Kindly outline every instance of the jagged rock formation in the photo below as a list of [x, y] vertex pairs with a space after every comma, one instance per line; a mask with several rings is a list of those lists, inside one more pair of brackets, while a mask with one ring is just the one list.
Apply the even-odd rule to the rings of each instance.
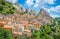
[[25, 13], [30, 14], [30, 12], [29, 8], [26, 8]]
[[42, 24], [46, 24], [51, 23], [51, 18], [47, 11], [43, 8], [42, 8], [39, 13], [38, 16], [37, 20], [42, 22]]
[[30, 16], [31, 15], [36, 17], [38, 14], [39, 13], [34, 10], [31, 10], [30, 12]]
[[25, 12], [25, 13], [33, 16], [37, 16], [38, 14], [39, 13], [34, 10], [29, 10], [29, 8], [27, 8]]
[[46, 18], [51, 18], [48, 12], [43, 8], [42, 8], [39, 13], [40, 14]]

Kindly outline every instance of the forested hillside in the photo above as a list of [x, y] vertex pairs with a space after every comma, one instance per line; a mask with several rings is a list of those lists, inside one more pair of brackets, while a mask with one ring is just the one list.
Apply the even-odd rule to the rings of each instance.
[[0, 13], [3, 14], [13, 14], [14, 12], [14, 8], [11, 3], [10, 3], [5, 0], [0, 0]]
[[60, 21], [60, 17], [55, 18], [59, 21]]

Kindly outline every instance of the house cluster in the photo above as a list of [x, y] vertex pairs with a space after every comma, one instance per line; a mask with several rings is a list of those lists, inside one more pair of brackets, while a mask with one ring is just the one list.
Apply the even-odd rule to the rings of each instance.
[[[30, 13], [28, 9], [26, 10], [26, 13], [24, 15], [21, 15], [19, 13], [16, 13], [16, 12], [18, 12], [18, 11], [15, 11], [15, 13], [14, 14], [6, 14], [6, 15], [0, 14], [0, 27], [4, 28], [4, 29], [7, 29], [7, 30], [12, 30], [12, 32], [14, 35], [17, 35], [18, 34], [18, 35], [22, 35], [22, 33], [28, 34], [28, 35], [31, 35], [31, 32], [33, 32], [34, 29], [38, 29], [41, 25], [43, 25], [43, 24], [48, 24], [48, 23], [51, 23], [51, 18], [50, 15], [44, 9], [41, 9], [41, 11], [38, 14], [36, 14], [37, 12], [34, 11], [31, 11]], [[20, 10], [20, 12], [23, 12]], [[17, 7], [17, 6], [16, 6]], [[18, 9], [18, 8], [17, 9]], [[29, 34], [30, 33], [30, 34]]]

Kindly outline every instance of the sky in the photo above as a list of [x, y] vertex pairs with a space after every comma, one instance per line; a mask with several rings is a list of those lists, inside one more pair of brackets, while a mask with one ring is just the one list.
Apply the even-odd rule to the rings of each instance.
[[27, 7], [31, 10], [36, 10], [38, 13], [42, 7], [43, 8], [49, 13], [51, 17], [60, 17], [60, 0], [6, 0], [12, 3], [16, 3], [20, 4], [23, 8], [27, 8]]

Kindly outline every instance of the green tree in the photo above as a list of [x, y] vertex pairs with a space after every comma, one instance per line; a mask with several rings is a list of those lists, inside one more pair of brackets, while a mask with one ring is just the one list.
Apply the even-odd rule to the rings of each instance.
[[42, 26], [41, 26], [39, 30], [34, 30], [33, 34], [32, 32], [32, 37], [30, 38], [37, 39], [60, 39], [60, 27], [55, 25], [54, 26], [48, 25], [50, 26], [44, 25]]
[[13, 39], [11, 32], [3, 29], [4, 28], [0, 28], [0, 39]]
[[0, 0], [0, 13], [3, 14], [13, 14], [15, 9], [12, 5], [11, 3], [10, 3], [5, 0]]

